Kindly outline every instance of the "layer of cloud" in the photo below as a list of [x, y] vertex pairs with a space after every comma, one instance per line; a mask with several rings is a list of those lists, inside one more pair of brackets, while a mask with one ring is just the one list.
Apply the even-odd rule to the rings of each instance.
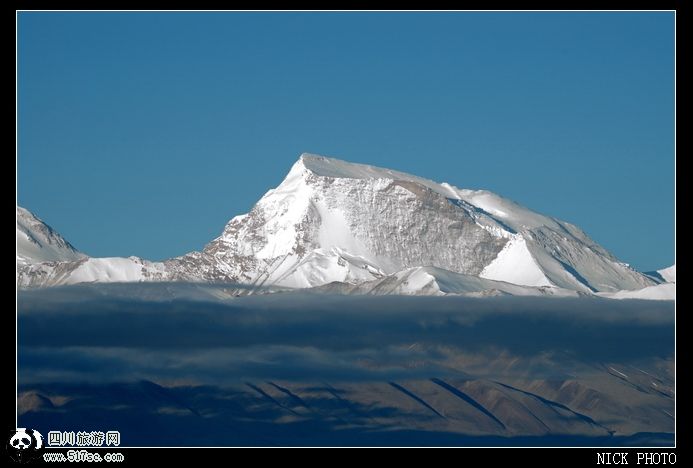
[[411, 378], [469, 371], [491, 373], [519, 356], [523, 363], [517, 372], [561, 372], [562, 362], [569, 360], [574, 371], [578, 362], [586, 369], [611, 361], [630, 362], [673, 357], [674, 303], [659, 301], [616, 301], [588, 298], [552, 298], [374, 297], [330, 296], [301, 293], [287, 293], [220, 300], [214, 289], [204, 290], [192, 300], [171, 284], [136, 285], [129, 295], [127, 285], [108, 288], [94, 285], [21, 292], [19, 298], [20, 380], [152, 378], [203, 382], [245, 378], [324, 379], [354, 379]]

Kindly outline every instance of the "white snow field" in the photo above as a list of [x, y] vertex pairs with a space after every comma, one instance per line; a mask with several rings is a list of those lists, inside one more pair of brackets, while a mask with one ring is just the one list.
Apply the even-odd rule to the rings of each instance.
[[676, 283], [666, 283], [647, 287], [637, 290], [628, 291], [628, 290], [613, 292], [608, 292], [598, 293], [599, 296], [615, 299], [636, 299], [659, 300], [674, 300], [676, 295]]

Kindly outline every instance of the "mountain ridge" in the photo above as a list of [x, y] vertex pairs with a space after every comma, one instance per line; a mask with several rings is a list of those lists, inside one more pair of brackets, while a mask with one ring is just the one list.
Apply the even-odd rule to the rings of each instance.
[[[143, 281], [172, 280], [240, 283], [256, 287], [269, 286], [308, 288], [334, 283], [358, 284], [378, 280], [415, 267], [434, 267], [451, 273], [534, 288], [553, 288], [589, 293], [639, 289], [657, 284], [657, 280], [636, 271], [618, 260], [575, 225], [538, 213], [489, 191], [463, 189], [393, 170], [304, 153], [293, 165], [280, 185], [268, 191], [249, 212], [232, 218], [219, 236], [206, 245], [203, 250], [160, 262], [151, 262], [133, 257], [118, 260], [120, 267], [114, 267], [105, 259], [71, 259], [58, 266], [41, 264], [19, 265], [18, 282], [23, 288], [87, 281]], [[116, 270], [130, 268], [133, 272], [123, 275]]]

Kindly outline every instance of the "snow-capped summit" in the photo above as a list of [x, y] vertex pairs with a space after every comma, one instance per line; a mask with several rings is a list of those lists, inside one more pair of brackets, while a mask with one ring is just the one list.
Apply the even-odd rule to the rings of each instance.
[[[210, 242], [203, 250], [156, 264], [140, 260], [135, 267], [137, 280], [215, 281], [240, 283], [254, 287], [269, 286], [304, 288], [334, 283], [359, 284], [389, 278], [400, 278], [403, 282], [427, 277], [435, 270], [436, 284], [455, 278], [454, 285], [470, 284], [469, 276], [536, 288], [551, 288], [577, 291], [585, 293], [645, 288], [658, 282], [621, 263], [574, 225], [536, 212], [488, 191], [464, 189], [393, 170], [304, 153], [293, 165], [283, 181], [264, 195], [249, 212], [231, 219], [219, 237]], [[20, 285], [64, 284], [65, 273], [35, 275], [29, 269], [20, 278]], [[93, 281], [109, 281], [116, 276], [112, 270], [107, 278], [100, 268], [92, 268], [88, 276]]]
[[87, 257], [75, 248], [58, 233], [32, 213], [24, 208], [17, 206], [16, 211], [16, 245], [17, 249], [16, 260], [18, 265], [25, 265], [46, 262], [56, 262], [77, 260]]
[[[190, 254], [166, 263], [181, 278], [192, 279], [200, 274], [207, 280], [232, 281], [255, 285], [278, 285], [298, 288], [317, 286], [335, 281], [353, 283], [377, 279], [412, 267], [433, 266], [453, 272], [529, 286], [552, 286], [586, 292], [636, 289], [655, 284], [652, 280], [621, 263], [574, 225], [532, 211], [512, 201], [487, 191], [461, 189], [446, 183], [439, 183], [402, 172], [305, 153], [293, 165], [288, 174], [278, 187], [267, 192], [248, 214], [235, 217], [227, 224], [222, 235], [206, 246], [203, 252]], [[189, 266], [193, 264], [200, 267], [192, 273]]]
[[303, 153], [299, 158], [292, 168], [290, 172], [305, 170], [317, 176], [322, 177], [353, 179], [382, 179], [408, 181], [418, 183], [428, 187], [434, 190], [439, 190], [440, 186], [435, 182], [419, 177], [405, 173], [393, 170], [370, 165], [349, 162], [324, 156], [308, 153]]

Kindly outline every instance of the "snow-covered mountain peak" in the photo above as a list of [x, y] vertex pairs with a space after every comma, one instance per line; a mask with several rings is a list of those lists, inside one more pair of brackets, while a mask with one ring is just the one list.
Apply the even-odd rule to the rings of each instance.
[[446, 293], [469, 291], [472, 283], [474, 292], [492, 290], [511, 291], [504, 284], [522, 285], [514, 293], [530, 288], [564, 289], [587, 293], [643, 288], [659, 282], [631, 269], [598, 245], [576, 226], [538, 213], [491, 192], [465, 189], [389, 169], [303, 153], [280, 184], [266, 193], [247, 214], [236, 216], [228, 222], [220, 236], [213, 240], [201, 251], [158, 263], [125, 259], [121, 262], [111, 259], [70, 262], [59, 266], [45, 265], [22, 269], [19, 284], [34, 286], [85, 281], [135, 281], [174, 280], [240, 283], [251, 289], [268, 287], [308, 288], [337, 282], [352, 285], [376, 282], [379, 290], [408, 293], [424, 289]]
[[58, 233], [28, 210], [17, 205], [16, 212], [16, 241], [17, 251], [16, 260], [18, 265], [25, 265], [51, 261], [53, 262], [78, 260], [87, 257], [77, 250]]

